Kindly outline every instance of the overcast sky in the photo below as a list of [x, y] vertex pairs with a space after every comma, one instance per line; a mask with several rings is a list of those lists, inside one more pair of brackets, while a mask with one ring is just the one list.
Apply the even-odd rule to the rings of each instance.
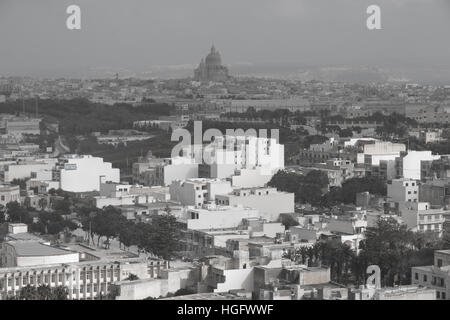
[[[146, 70], [160, 65], [196, 65], [208, 51], [212, 42], [219, 48], [225, 64], [293, 62], [308, 65], [338, 65], [345, 64], [425, 66], [450, 68], [450, 0], [37, 0], [0, 0], [0, 74], [65, 75], [84, 69], [97, 68]], [[366, 7], [371, 4], [379, 4], [382, 9], [382, 31], [369, 31], [366, 27]], [[70, 31], [66, 29], [66, 7], [71, 4], [78, 4], [82, 10], [82, 31]]]

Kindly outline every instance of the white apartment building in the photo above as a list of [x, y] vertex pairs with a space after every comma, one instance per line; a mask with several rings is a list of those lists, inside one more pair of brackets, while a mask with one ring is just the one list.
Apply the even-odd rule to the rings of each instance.
[[229, 206], [241, 205], [247, 207], [256, 209], [260, 212], [260, 216], [268, 221], [277, 221], [281, 213], [293, 213], [295, 204], [294, 193], [280, 192], [275, 188], [250, 188], [248, 189], [244, 188], [234, 190], [231, 194], [225, 195], [216, 195], [216, 203], [219, 205], [231, 205]]
[[394, 160], [401, 155], [399, 153], [406, 151], [406, 146], [403, 144], [387, 142], [376, 141], [372, 144], [365, 144], [363, 153], [357, 153], [357, 164], [367, 164], [373, 166], [379, 166], [381, 160]]
[[155, 202], [155, 198], [153, 196], [153, 192], [151, 188], [137, 185], [122, 184], [118, 183], [110, 182], [100, 182], [100, 196], [94, 197], [94, 204], [97, 208], [101, 208], [109, 206], [127, 206], [141, 204], [146, 204]]
[[43, 171], [51, 171], [54, 167], [56, 163], [56, 159], [37, 159], [33, 161], [18, 161], [15, 163], [6, 164], [0, 172], [0, 181], [4, 183], [9, 183], [15, 179], [27, 179], [32, 177], [32, 173], [37, 173]]
[[432, 207], [429, 202], [404, 202], [399, 205], [399, 209], [401, 214], [402, 219], [409, 229], [416, 232], [436, 232], [440, 237], [443, 232], [443, 225], [445, 221], [444, 215], [449, 212], [441, 208]]
[[193, 159], [186, 157], [177, 157], [175, 158], [170, 158], [164, 159], [163, 164], [157, 166], [153, 174], [155, 178], [151, 179], [155, 182], [155, 185], [164, 186], [168, 186], [175, 180], [184, 180], [194, 178], [198, 178], [199, 166]]
[[233, 190], [229, 181], [217, 179], [205, 179], [198, 178], [194, 179], [189, 179], [184, 181], [178, 180], [173, 181], [169, 188], [171, 200], [179, 202], [183, 205], [201, 207], [202, 205], [215, 200], [216, 195], [231, 193]]
[[10, 202], [14, 202], [15, 201], [20, 202], [20, 187], [16, 185], [0, 185], [0, 205], [5, 205]]
[[395, 179], [390, 182], [388, 182], [387, 187], [387, 195], [389, 200], [395, 203], [410, 202], [415, 202], [419, 201], [419, 188], [418, 181], [410, 179]]
[[249, 136], [232, 136], [227, 135], [218, 137], [203, 149], [203, 161], [211, 167], [210, 172], [212, 178], [227, 178], [234, 174], [235, 170], [246, 169], [254, 169], [259, 168], [262, 175], [272, 175], [278, 171], [284, 169], [284, 145], [279, 144], [275, 138], [268, 138]]
[[100, 181], [109, 181], [119, 183], [120, 181], [120, 170], [116, 168], [112, 168], [112, 164], [108, 162], [104, 162], [102, 158], [95, 157], [88, 155], [70, 155], [64, 157], [59, 165], [60, 181], [60, 186], [62, 190], [72, 192], [85, 192], [100, 191]]
[[242, 206], [219, 206], [212, 204], [205, 205], [201, 208], [188, 208], [186, 212], [187, 229], [194, 230], [221, 229], [236, 228], [242, 224], [244, 219], [254, 218], [258, 218], [259, 214], [258, 210], [244, 207]]
[[400, 177], [417, 180], [421, 180], [421, 161], [431, 161], [440, 159], [440, 155], [432, 155], [432, 151], [408, 151], [408, 154], [403, 154], [396, 158], [397, 174]]
[[269, 173], [263, 171], [260, 167], [252, 169], [241, 169], [236, 171], [236, 174], [231, 177], [232, 185], [233, 187], [242, 188], [250, 188], [263, 187], [272, 179], [273, 175], [272, 173], [268, 174]]

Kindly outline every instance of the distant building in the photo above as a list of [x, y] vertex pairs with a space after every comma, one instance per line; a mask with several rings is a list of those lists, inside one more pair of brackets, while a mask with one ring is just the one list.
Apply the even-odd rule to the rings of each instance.
[[196, 81], [207, 82], [211, 81], [214, 82], [223, 82], [229, 79], [229, 75], [228, 68], [222, 65], [222, 61], [220, 53], [215, 48], [213, 44], [210, 52], [205, 59], [202, 59], [197, 69], [194, 70], [194, 78]]

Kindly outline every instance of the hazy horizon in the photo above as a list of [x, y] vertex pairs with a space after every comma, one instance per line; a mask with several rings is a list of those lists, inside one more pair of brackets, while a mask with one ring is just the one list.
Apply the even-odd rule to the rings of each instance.
[[[207, 54], [213, 42], [222, 54], [223, 63], [238, 72], [266, 65], [291, 65], [295, 68], [303, 68], [329, 66], [371, 67], [401, 70], [415, 74], [441, 72], [440, 78], [450, 82], [450, 43], [448, 39], [450, 28], [450, 0], [244, 0], [154, 0], [147, 2], [136, 0], [123, 1], [119, 0], [0, 0], [0, 75], [10, 75], [44, 77], [74, 77], [91, 76], [97, 72], [104, 74], [119, 72], [142, 74], [155, 74], [181, 71], [186, 74]], [[365, 27], [366, 9], [369, 4], [379, 4], [382, 10], [382, 30], [370, 31]], [[66, 7], [71, 4], [78, 4], [82, 10], [82, 30], [70, 31], [66, 29]]]

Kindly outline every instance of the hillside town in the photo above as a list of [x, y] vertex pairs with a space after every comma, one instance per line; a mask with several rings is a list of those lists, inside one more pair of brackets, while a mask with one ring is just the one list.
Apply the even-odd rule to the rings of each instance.
[[[222, 61], [221, 53], [213, 46], [190, 78], [168, 80], [121, 78], [119, 74], [109, 79], [40, 79], [17, 77], [0, 77], [0, 299], [150, 300], [154, 299], [253, 300], [450, 300], [450, 87], [398, 82], [380, 83], [353, 83], [286, 80], [232, 76]], [[172, 154], [178, 140], [177, 132], [193, 133], [194, 137], [178, 154]], [[202, 125], [200, 142], [195, 136], [195, 125]], [[207, 140], [208, 130], [216, 130]]]

